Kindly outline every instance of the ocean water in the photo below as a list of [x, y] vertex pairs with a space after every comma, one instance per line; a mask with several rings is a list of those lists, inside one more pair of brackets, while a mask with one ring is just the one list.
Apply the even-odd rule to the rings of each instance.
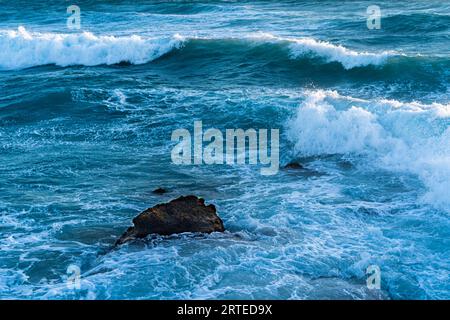
[[[450, 299], [450, 1], [376, 1], [381, 10], [381, 29], [368, 29], [366, 9], [372, 1], [107, 1], [76, 1], [81, 10], [81, 30], [66, 27], [68, 1], [0, 1], [0, 299]], [[262, 176], [256, 165], [218, 165], [178, 166], [171, 163], [171, 131], [182, 128], [192, 130], [194, 121], [201, 120], [204, 128], [280, 128], [280, 165], [299, 160], [303, 170], [281, 170], [276, 175]], [[228, 232], [221, 234], [154, 237], [115, 249], [111, 246], [141, 210], [188, 193], [198, 195], [215, 204]], [[366, 268], [372, 265], [380, 267], [381, 290], [368, 290]], [[80, 267], [80, 289], [67, 286], [72, 266]], [[151, 193], [159, 185], [170, 190], [161, 196]]]

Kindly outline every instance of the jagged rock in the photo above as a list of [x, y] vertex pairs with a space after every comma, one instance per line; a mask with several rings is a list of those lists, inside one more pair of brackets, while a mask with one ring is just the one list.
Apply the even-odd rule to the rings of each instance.
[[304, 169], [304, 168], [300, 163], [296, 162], [291, 162], [284, 166], [285, 169]]
[[167, 203], [159, 204], [142, 212], [133, 219], [134, 226], [127, 229], [127, 231], [116, 241], [116, 246], [139, 238], [143, 238], [150, 234], [168, 235], [186, 232], [199, 232], [204, 233], [221, 232], [225, 231], [223, 223], [217, 214], [215, 206], [211, 204], [206, 206], [203, 199], [192, 195], [180, 197]]
[[160, 187], [152, 191], [154, 194], [158, 194], [160, 195], [165, 193], [168, 191], [165, 189]]

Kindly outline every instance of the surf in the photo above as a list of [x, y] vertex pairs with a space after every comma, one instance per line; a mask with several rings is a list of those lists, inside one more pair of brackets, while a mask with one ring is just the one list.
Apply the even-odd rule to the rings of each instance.
[[65, 34], [31, 32], [21, 25], [17, 30], [4, 30], [0, 32], [0, 69], [5, 70], [21, 69], [35, 66], [51, 64], [64, 67], [75, 65], [93, 66], [105, 64], [110, 65], [126, 62], [133, 64], [144, 64], [155, 60], [174, 50], [180, 49], [188, 42], [193, 43], [202, 42], [210, 46], [229, 46], [240, 45], [251, 49], [262, 45], [266, 50], [272, 46], [278, 51], [276, 55], [283, 55], [293, 60], [306, 57], [322, 59], [326, 63], [338, 63], [347, 70], [359, 67], [384, 65], [389, 57], [404, 56], [400, 53], [385, 51], [378, 53], [373, 53], [348, 49], [343, 46], [310, 38], [283, 38], [264, 33], [252, 34], [240, 38], [226, 37], [205, 38], [197, 37], [184, 37], [176, 33], [171, 37], [147, 38], [135, 34], [128, 36], [96, 35], [88, 32]]
[[360, 99], [341, 95], [335, 91], [319, 90], [315, 91], [305, 91], [305, 96], [296, 113], [286, 124], [287, 137], [293, 144], [292, 152], [296, 156], [330, 155], [337, 154], [358, 154], [367, 157], [376, 166], [390, 171], [417, 175], [428, 189], [420, 201], [448, 211], [450, 207], [447, 190], [450, 186], [450, 104], [433, 103], [429, 105], [417, 102], [406, 102], [382, 99], [372, 100]]
[[52, 64], [63, 67], [75, 65], [94, 66], [103, 64], [107, 65], [118, 64], [122, 62], [128, 62], [134, 64], [142, 64], [156, 59], [170, 51], [181, 46], [184, 39], [178, 35], [168, 38], [143, 38], [137, 35], [121, 37], [109, 36], [97, 36], [89, 32], [84, 32], [77, 34], [43, 33], [30, 32], [21, 26], [16, 30], [8, 30], [0, 33], [0, 69], [7, 70], [25, 69], [29, 67]]

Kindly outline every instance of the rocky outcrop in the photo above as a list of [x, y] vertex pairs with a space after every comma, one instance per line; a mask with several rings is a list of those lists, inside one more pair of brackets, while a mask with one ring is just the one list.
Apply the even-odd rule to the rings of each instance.
[[150, 234], [168, 235], [186, 232], [199, 232], [204, 233], [221, 232], [225, 231], [224, 226], [222, 221], [216, 213], [216, 209], [214, 205], [205, 205], [204, 200], [195, 196], [189, 195], [180, 197], [167, 203], [159, 204], [142, 212], [132, 220], [134, 225], [128, 229], [117, 241], [116, 246], [139, 238], [143, 238]]

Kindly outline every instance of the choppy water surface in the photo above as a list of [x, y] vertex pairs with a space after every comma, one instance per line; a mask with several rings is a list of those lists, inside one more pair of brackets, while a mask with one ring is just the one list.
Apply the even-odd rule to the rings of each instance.
[[[67, 299], [206, 299], [210, 298], [307, 299], [339, 298], [450, 299], [450, 4], [445, 1], [378, 1], [382, 11], [381, 30], [369, 30], [366, 25], [367, 1], [198, 2], [80, 2], [82, 31], [67, 29], [66, 1], [43, 3], [21, 1], [0, 1], [0, 298]], [[193, 131], [194, 120], [202, 120], [204, 128], [280, 128], [281, 164], [300, 160], [304, 170], [282, 170], [275, 176], [262, 176], [256, 166], [178, 166], [171, 164], [171, 132], [182, 127]], [[216, 205], [228, 231], [223, 234], [156, 237], [111, 251], [112, 244], [142, 209], [185, 194], [196, 194]], [[365, 270], [370, 264], [381, 267], [382, 291], [367, 290]], [[72, 264], [81, 267], [81, 290], [66, 287], [67, 269]], [[150, 192], [160, 185], [171, 190], [161, 197]]]

